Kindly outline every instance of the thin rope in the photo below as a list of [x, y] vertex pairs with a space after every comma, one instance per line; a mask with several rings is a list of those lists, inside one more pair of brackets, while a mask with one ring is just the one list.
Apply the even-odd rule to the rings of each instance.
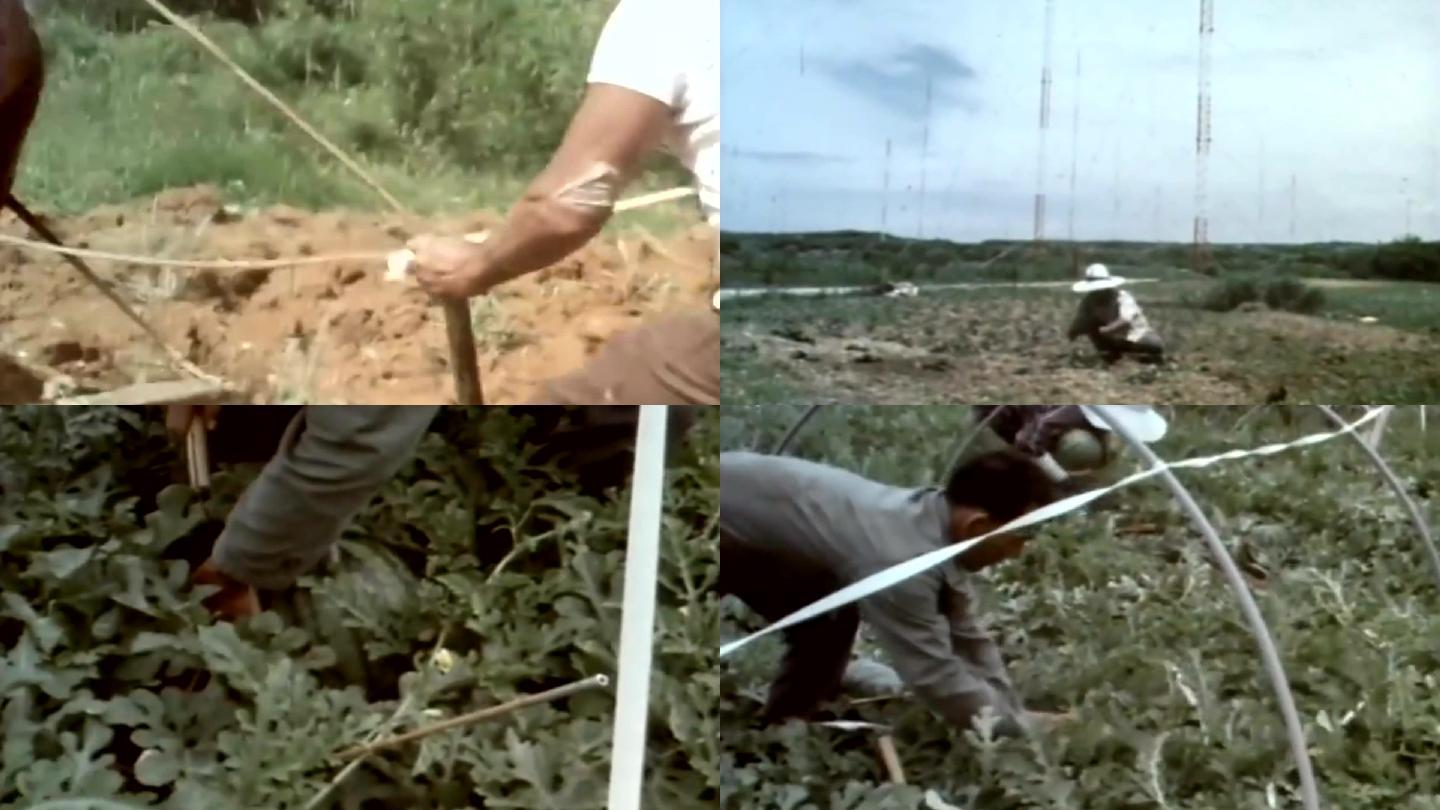
[[397, 211], [405, 211], [404, 206], [372, 177], [362, 166], [303, 119], [283, 101], [256, 80], [195, 26], [172, 11], [158, 0], [145, 0], [157, 13], [195, 39], [207, 50], [234, 72], [248, 85], [267, 100], [379, 194]]
[[[384, 262], [390, 252], [356, 252], [264, 260], [193, 260], [169, 259], [97, 250], [56, 246], [48, 243], [0, 233], [0, 243], [42, 252], [123, 263], [138, 266], [163, 267], [203, 270], [251, 270], [276, 269], [357, 261]], [[692, 188], [673, 188], [624, 200], [614, 206], [617, 212], [629, 211], [691, 196], [697, 192]]]
[[0, 234], [0, 242], [18, 247], [63, 255], [117, 262], [140, 266], [225, 270], [248, 270], [271, 269], [352, 261], [372, 261], [383, 260], [387, 254], [383, 252], [351, 253], [269, 260], [190, 260], [168, 259], [96, 250], [54, 246], [50, 244], [4, 234]]

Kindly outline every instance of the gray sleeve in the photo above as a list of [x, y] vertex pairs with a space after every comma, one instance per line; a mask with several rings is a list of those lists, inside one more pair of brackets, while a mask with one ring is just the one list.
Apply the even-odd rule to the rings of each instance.
[[285, 588], [324, 559], [348, 523], [411, 457], [439, 409], [431, 406], [309, 406], [302, 410], [288, 428], [282, 446], [244, 493], [229, 517], [212, 556], [217, 567], [230, 576], [261, 588]]
[[990, 636], [977, 622], [973, 611], [974, 595], [969, 589], [948, 588], [945, 597], [944, 608], [949, 625], [951, 647], [955, 654], [967, 661], [978, 675], [983, 678], [1013, 706], [1019, 708], [1020, 702], [1015, 694], [999, 649]]
[[[942, 610], [940, 590], [935, 577], [922, 574], [873, 596], [862, 602], [862, 612], [876, 639], [906, 684], [936, 712], [959, 729], [969, 729], [973, 719], [985, 706], [990, 706], [1001, 719], [997, 734], [1021, 734], [1019, 710], [1007, 686], [992, 685], [979, 668], [957, 652], [950, 619]], [[983, 643], [975, 651], [984, 657]]]

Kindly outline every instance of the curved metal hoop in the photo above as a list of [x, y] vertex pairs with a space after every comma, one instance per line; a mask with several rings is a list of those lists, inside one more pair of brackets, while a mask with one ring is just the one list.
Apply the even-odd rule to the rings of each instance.
[[816, 414], [824, 406], [820, 404], [815, 404], [808, 407], [798, 420], [791, 427], [777, 444], [773, 452], [774, 456], [784, 454], [790, 444], [798, 435], [803, 428]]
[[[1428, 520], [1413, 497], [1407, 491], [1397, 475], [1376, 449], [1356, 432], [1351, 432], [1350, 436], [1362, 449], [1409, 513], [1412, 521], [1425, 546], [1438, 585], [1440, 585], [1440, 553], [1435, 544]], [[1330, 421], [1338, 426], [1343, 426], [1347, 423], [1340, 415], [1325, 405], [1314, 406], [1323, 413]]]
[[[1188, 490], [1170, 470], [1166, 469], [1159, 473], [1176, 500], [1203, 536], [1212, 554], [1221, 565], [1227, 581], [1240, 603], [1241, 610], [1258, 644], [1263, 663], [1277, 697], [1286, 726], [1293, 757], [1299, 774], [1302, 799], [1307, 810], [1320, 810], [1320, 800], [1303, 729], [1293, 695], [1278, 652], [1268, 628], [1240, 571], [1212, 525]], [[1114, 418], [1102, 407], [1095, 410], [1125, 442], [1151, 466], [1159, 466], [1162, 462], [1146, 444], [1138, 439], [1125, 424]]]
[[[989, 425], [999, 411], [990, 411], [985, 418], [971, 428], [969, 432], [961, 437], [948, 457], [949, 460], [941, 476], [942, 481], [958, 466], [960, 460], [982, 430]], [[816, 404], [809, 406], [806, 410], [787, 431], [775, 447], [773, 454], [782, 455], [805, 427], [824, 405]]]

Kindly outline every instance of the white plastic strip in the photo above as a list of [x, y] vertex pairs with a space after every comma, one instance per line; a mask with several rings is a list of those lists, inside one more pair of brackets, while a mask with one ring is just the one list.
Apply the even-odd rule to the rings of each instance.
[[637, 433], [626, 559], [616, 694], [617, 707], [613, 730], [608, 802], [608, 810], [640, 810], [644, 772], [650, 688], [665, 465], [667, 406], [642, 406]]
[[1024, 515], [987, 534], [924, 554], [880, 571], [843, 588], [748, 636], [721, 646], [719, 655], [724, 658], [762, 637], [860, 600], [958, 556], [991, 537], [1030, 527], [1078, 510], [1109, 493], [1155, 476], [1167, 469], [1200, 469], [1222, 462], [1277, 454], [1291, 449], [1314, 445], [1351, 433], [1374, 420], [1383, 412], [1384, 408], [1371, 408], [1364, 416], [1335, 431], [1308, 435], [1287, 443], [1264, 445], [1247, 450], [1234, 450], [1215, 455], [1167, 463], [1131, 475], [1109, 486], [1080, 493], [1052, 503]]

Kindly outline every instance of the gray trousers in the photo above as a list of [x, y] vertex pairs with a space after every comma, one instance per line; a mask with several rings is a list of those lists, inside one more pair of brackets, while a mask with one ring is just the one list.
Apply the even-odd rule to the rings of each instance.
[[241, 497], [216, 544], [211, 558], [222, 573], [265, 590], [285, 588], [326, 558], [348, 523], [411, 458], [439, 409], [435, 406], [307, 406], [295, 417], [282, 440], [280, 448]]

